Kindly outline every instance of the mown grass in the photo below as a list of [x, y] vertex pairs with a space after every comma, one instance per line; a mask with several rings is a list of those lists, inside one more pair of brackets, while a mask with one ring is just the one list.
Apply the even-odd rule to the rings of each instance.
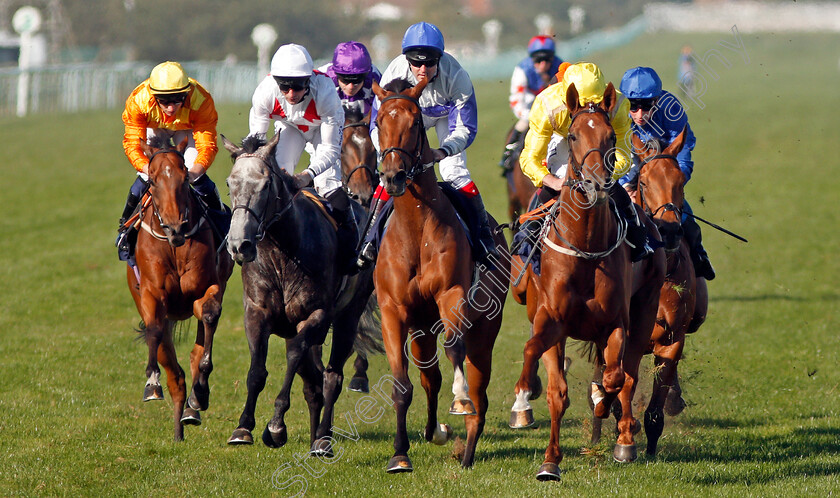
[[[393, 411], [370, 425], [355, 420], [359, 440], [340, 439], [341, 454], [331, 465], [309, 459], [311, 474], [296, 466], [308, 448], [307, 416], [299, 387], [287, 418], [291, 438], [284, 449], [226, 446], [244, 402], [248, 352], [243, 333], [239, 270], [231, 279], [216, 343], [211, 402], [201, 427], [186, 429], [186, 442], [173, 444], [170, 403], [141, 403], [146, 352], [133, 331], [138, 319], [112, 244], [131, 173], [122, 153], [119, 111], [0, 120], [4, 158], [0, 168], [0, 415], [0, 495], [287, 495], [305, 481], [310, 495], [429, 496], [473, 495], [520, 496], [607, 494], [625, 496], [825, 496], [840, 490], [840, 436], [837, 401], [840, 388], [837, 304], [838, 189], [834, 109], [840, 106], [835, 35], [741, 34], [750, 62], [717, 44], [719, 40], [734, 42], [732, 35], [647, 35], [625, 48], [591, 57], [615, 83], [631, 65], [652, 65], [662, 74], [666, 88], [674, 88], [675, 58], [682, 43], [690, 42], [699, 54], [716, 47], [732, 64], [718, 67], [719, 80], [709, 81], [703, 109], [692, 105], [688, 113], [698, 140], [695, 173], [686, 191], [696, 213], [750, 239], [746, 245], [704, 226], [705, 242], [719, 275], [710, 285], [710, 314], [705, 326], [689, 338], [681, 371], [688, 409], [676, 419], [668, 419], [658, 455], [630, 465], [612, 463], [610, 440], [590, 449], [585, 392], [590, 367], [576, 357], [569, 376], [571, 403], [559, 439], [564, 453], [561, 483], [539, 483], [533, 478], [548, 440], [548, 410], [543, 400], [535, 402], [537, 429], [513, 432], [506, 425], [528, 331], [524, 310], [509, 300], [496, 351], [488, 423], [472, 470], [462, 470], [446, 448], [420, 443], [426, 403], [414, 370], [416, 392], [409, 419], [415, 473], [392, 476], [382, 470], [392, 452]], [[491, 211], [502, 220], [505, 215], [504, 185], [496, 167], [504, 134], [512, 120], [506, 104], [507, 80], [476, 84], [481, 111], [479, 136], [469, 151], [470, 167]], [[283, 343], [272, 338], [268, 382], [257, 409], [257, 436], [269, 419], [283, 370]], [[248, 106], [223, 106], [219, 131], [235, 140], [246, 133]], [[336, 425], [347, 431], [359, 394], [345, 393], [339, 401]], [[222, 152], [210, 172], [222, 191], [230, 163]], [[194, 323], [177, 344], [183, 366], [187, 363]], [[271, 476], [286, 463], [296, 468], [277, 474], [275, 485], [301, 475], [296, 486], [274, 488]], [[369, 375], [375, 381], [387, 373], [384, 358], [375, 358]], [[643, 407], [653, 374], [648, 368], [638, 399]], [[463, 436], [463, 422], [444, 413], [440, 417]], [[441, 407], [449, 404], [448, 388], [443, 389]]]

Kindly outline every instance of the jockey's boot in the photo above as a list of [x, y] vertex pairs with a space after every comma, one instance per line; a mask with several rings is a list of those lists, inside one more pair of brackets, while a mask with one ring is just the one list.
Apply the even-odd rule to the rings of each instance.
[[365, 269], [374, 264], [377, 256], [377, 245], [372, 235], [377, 223], [380, 214], [385, 204], [389, 197], [382, 187], [378, 186], [373, 196], [372, 205], [368, 218], [365, 231], [360, 238], [363, 243], [360, 250], [356, 264], [359, 269]]
[[215, 184], [206, 173], [199, 177], [191, 184], [193, 189], [209, 209], [207, 215], [211, 222], [213, 230], [215, 244], [217, 248], [226, 236], [229, 230], [231, 219], [231, 213], [222, 202], [220, 196], [219, 192]]
[[[492, 266], [495, 266], [495, 262], [501, 261], [501, 257], [492, 234], [486, 209], [480, 194], [472, 183], [460, 190], [469, 192], [466, 197], [471, 204], [471, 207], [477, 216], [477, 225], [478, 229], [477, 240], [478, 241], [476, 259], [481, 262], [487, 263]], [[474, 192], [474, 196], [470, 194]]]
[[687, 216], [685, 220], [682, 224], [683, 232], [690, 249], [691, 258], [695, 268], [696, 276], [705, 278], [707, 281], [715, 279], [716, 273], [712, 266], [707, 253], [702, 245], [702, 237], [700, 227], [692, 216]]
[[128, 220], [134, 213], [141, 199], [148, 188], [148, 184], [138, 175], [130, 189], [122, 215], [119, 221], [118, 234], [114, 244], [118, 249], [119, 259], [126, 262], [133, 253], [133, 247], [136, 240], [136, 232], [131, 225], [126, 224]]
[[359, 235], [357, 226], [351, 210], [350, 201], [346, 193], [343, 188], [338, 188], [324, 196], [332, 208], [332, 214], [337, 224], [337, 267], [340, 274], [352, 275], [358, 271], [356, 264], [356, 248], [358, 245]]
[[501, 177], [505, 177], [507, 173], [513, 169], [513, 161], [517, 153], [521, 151], [522, 145], [520, 141], [523, 137], [523, 132], [513, 129], [508, 142], [506, 145], [501, 159], [499, 165], [502, 169]]
[[647, 228], [639, 218], [631, 199], [625, 189], [615, 181], [610, 189], [610, 195], [627, 222], [627, 228], [626, 241], [631, 248], [631, 262], [637, 262], [654, 254], [654, 249], [647, 243]]

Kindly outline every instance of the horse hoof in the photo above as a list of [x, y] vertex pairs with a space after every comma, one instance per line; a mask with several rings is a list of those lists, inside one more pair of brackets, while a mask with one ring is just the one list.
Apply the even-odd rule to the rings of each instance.
[[318, 457], [333, 458], [334, 455], [332, 450], [332, 446], [329, 439], [318, 439], [312, 443], [310, 451], [310, 455]]
[[197, 426], [201, 424], [201, 417], [200, 412], [188, 406], [184, 408], [183, 414], [180, 420], [181, 423], [185, 425], [193, 425]]
[[678, 391], [670, 390], [669, 389], [664, 406], [664, 412], [671, 417], [679, 415], [686, 408], [686, 402]]
[[449, 414], [454, 415], [476, 415], [477, 413], [475, 407], [473, 403], [470, 399], [460, 400], [457, 399], [453, 401], [451, 406], [449, 410]]
[[287, 441], [287, 434], [285, 428], [275, 432], [270, 430], [267, 425], [262, 436], [262, 440], [266, 446], [274, 448], [278, 448], [284, 446]]
[[614, 451], [614, 460], [619, 463], [627, 463], [635, 461], [637, 458], [637, 452], [636, 445], [628, 445], [616, 444]]
[[440, 424], [436, 428], [432, 437], [431, 442], [437, 445], [444, 445], [453, 438], [454, 432], [449, 424]]
[[546, 463], [542, 464], [536, 476], [537, 480], [542, 481], [559, 481], [561, 477], [559, 467], [556, 463]]
[[530, 427], [534, 425], [534, 420], [533, 411], [530, 407], [529, 409], [517, 411], [512, 410], [509, 423], [509, 426], [514, 429], [520, 429]]
[[143, 402], [153, 401], [164, 400], [164, 397], [162, 387], [160, 384], [147, 384], [144, 389]]
[[391, 473], [395, 473], [412, 472], [413, 468], [410, 459], [406, 456], [395, 456], [390, 459], [386, 468], [386, 472]]
[[206, 411], [209, 407], [209, 390], [202, 390], [199, 385], [195, 385], [187, 399], [188, 406], [199, 411]]
[[230, 445], [252, 445], [254, 441], [250, 430], [243, 428], [237, 428], [230, 437], [227, 442]]
[[368, 379], [359, 377], [353, 377], [349, 383], [348, 388], [349, 391], [364, 393], [369, 393], [369, 383]]

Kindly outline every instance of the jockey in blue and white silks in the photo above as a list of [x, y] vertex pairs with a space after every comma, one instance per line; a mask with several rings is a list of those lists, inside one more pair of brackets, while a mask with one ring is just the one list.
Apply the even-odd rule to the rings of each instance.
[[[652, 144], [658, 151], [662, 151], [670, 145], [685, 128], [685, 144], [676, 157], [680, 170], [684, 173], [686, 183], [690, 180], [694, 167], [692, 152], [696, 144], [696, 139], [690, 127], [685, 109], [674, 95], [662, 89], [661, 79], [653, 69], [648, 67], [635, 67], [625, 72], [621, 82], [620, 89], [630, 102], [631, 131], [644, 142]], [[715, 272], [702, 245], [702, 238], [699, 226], [691, 215], [692, 211], [688, 201], [684, 199], [682, 222], [682, 227], [687, 241], [690, 247], [697, 275], [708, 280], [715, 278]], [[628, 173], [618, 180], [630, 192], [636, 190], [640, 166], [634, 156], [634, 165]]]

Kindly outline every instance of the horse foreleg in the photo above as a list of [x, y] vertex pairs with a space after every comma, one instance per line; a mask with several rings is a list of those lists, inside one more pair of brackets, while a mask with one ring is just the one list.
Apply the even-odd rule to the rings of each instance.
[[612, 404], [625, 383], [625, 374], [622, 364], [626, 339], [625, 326], [617, 326], [611, 331], [604, 348], [604, 358], [605, 366], [602, 385], [593, 384], [591, 394], [594, 407], [593, 411], [595, 416], [603, 419], [609, 417]]
[[469, 389], [464, 371], [464, 361], [466, 357], [466, 349], [464, 336], [472, 324], [465, 319], [461, 313], [466, 313], [467, 305], [462, 287], [453, 287], [438, 298], [437, 303], [440, 314], [440, 321], [432, 326], [432, 333], [436, 335], [445, 332], [444, 346], [446, 355], [453, 367], [453, 383], [452, 387], [453, 401], [448, 412], [453, 415], [472, 415], [476, 413], [474, 404], [469, 395]]
[[527, 341], [523, 352], [524, 360], [521, 375], [515, 386], [516, 399], [512, 408], [509, 424], [510, 428], [523, 428], [534, 424], [533, 411], [529, 401], [531, 394], [535, 389], [538, 361], [549, 348], [557, 344], [562, 336], [562, 326], [554, 321], [545, 310], [541, 308], [537, 312], [534, 317], [533, 327], [534, 335]]
[[[304, 354], [297, 372], [303, 382], [303, 389], [304, 398], [307, 404], [309, 415], [310, 443], [310, 454], [331, 457], [332, 451], [330, 440], [326, 439], [323, 446], [317, 441], [324, 405], [325, 369], [322, 362], [322, 345], [312, 345]], [[331, 426], [327, 429], [332, 431]]]
[[199, 323], [195, 345], [191, 354], [192, 391], [189, 398], [189, 407], [193, 410], [207, 410], [209, 406], [209, 376], [213, 369], [212, 356], [213, 339], [221, 312], [220, 286], [212, 285], [207, 290], [202, 298], [194, 302], [193, 309], [194, 316], [198, 319]]
[[684, 341], [679, 340], [669, 344], [655, 344], [654, 349], [654, 380], [651, 398], [645, 413], [644, 422], [647, 441], [646, 453], [650, 456], [655, 456], [658, 443], [664, 428], [665, 405], [671, 389], [677, 378], [677, 365], [682, 353]]
[[166, 312], [158, 300], [147, 291], [142, 294], [141, 301], [141, 315], [145, 326], [143, 331], [148, 350], [148, 358], [146, 372], [147, 381], [144, 390], [143, 401], [164, 400], [163, 391], [160, 382], [160, 370], [158, 364], [158, 350], [163, 338], [164, 330], [167, 325]]
[[[595, 402], [600, 394], [598, 387], [603, 385], [603, 377], [605, 366], [603, 362], [602, 355], [596, 354], [593, 373], [590, 385], [590, 395], [588, 398], [589, 407], [592, 412], [592, 433], [590, 442], [594, 445], [599, 443], [601, 437], [603, 421], [602, 419], [594, 415]], [[598, 394], [596, 397], [596, 390]]]
[[420, 371], [420, 379], [427, 398], [427, 419], [423, 436], [425, 440], [441, 446], [451, 439], [453, 433], [450, 426], [438, 423], [437, 413], [438, 409], [438, 397], [442, 384], [442, 377], [438, 362], [435, 356], [437, 349], [436, 337], [431, 334], [417, 334], [411, 342], [411, 354]]
[[167, 384], [173, 404], [174, 436], [174, 441], [181, 441], [184, 439], [182, 418], [186, 396], [186, 391], [185, 374], [178, 362], [172, 336], [173, 322], [167, 321], [167, 325], [157, 352], [158, 360], [165, 370], [167, 378]]
[[[396, 413], [396, 433], [394, 439], [394, 454], [388, 463], [386, 469], [387, 473], [410, 472], [414, 470], [407, 454], [409, 447], [409, 443], [406, 426], [407, 412], [413, 397], [413, 387], [408, 375], [408, 350], [405, 346], [408, 339], [408, 326], [400, 319], [401, 313], [394, 305], [383, 305], [384, 297], [379, 295], [382, 319], [383, 342], [394, 382], [391, 395]], [[427, 331], [416, 331], [415, 336], [430, 333]], [[436, 357], [432, 360], [436, 362], [440, 360]]]
[[479, 324], [467, 334], [466, 340], [467, 354], [467, 360], [466, 364], [471, 396], [476, 405], [476, 414], [467, 416], [465, 420], [467, 435], [467, 439], [461, 462], [462, 467], [471, 467], [474, 463], [475, 453], [478, 441], [484, 430], [489, 403], [487, 393], [492, 371], [492, 352], [500, 325], [501, 316], [493, 321], [485, 321]]
[[559, 444], [559, 432], [562, 419], [569, 405], [568, 392], [568, 386], [565, 378], [564, 363], [566, 338], [562, 338], [559, 343], [544, 354], [542, 360], [547, 374], [548, 380], [546, 395], [551, 421], [550, 440], [545, 453], [545, 458], [536, 475], [537, 479], [541, 481], [560, 479], [559, 463], [563, 460], [563, 453]]
[[266, 363], [269, 336], [268, 325], [263, 317], [259, 317], [249, 306], [246, 297], [245, 322], [246, 337], [248, 341], [251, 359], [246, 381], [247, 387], [247, 398], [237, 427], [229, 439], [227, 444], [253, 444], [252, 431], [256, 425], [254, 416], [256, 403], [259, 395], [264, 388], [267, 376]]

